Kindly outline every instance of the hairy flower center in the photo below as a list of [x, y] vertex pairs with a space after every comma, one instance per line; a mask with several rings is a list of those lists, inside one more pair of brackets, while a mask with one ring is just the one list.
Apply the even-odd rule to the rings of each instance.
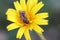
[[29, 21], [25, 15], [25, 11], [21, 11], [20, 13], [20, 17], [22, 21], [26, 24], [29, 24]]

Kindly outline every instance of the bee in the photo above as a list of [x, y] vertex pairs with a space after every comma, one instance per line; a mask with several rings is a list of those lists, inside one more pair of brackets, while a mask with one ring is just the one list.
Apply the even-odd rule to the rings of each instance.
[[25, 17], [25, 11], [21, 11], [20, 13], [20, 17], [23, 21], [24, 23], [28, 24], [29, 22], [27, 19], [26, 15]]

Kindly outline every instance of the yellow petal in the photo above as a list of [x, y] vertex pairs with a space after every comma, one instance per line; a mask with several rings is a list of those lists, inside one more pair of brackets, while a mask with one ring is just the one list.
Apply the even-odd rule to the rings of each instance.
[[13, 22], [16, 22], [17, 21], [16, 16], [17, 18], [17, 12], [13, 9], [8, 9], [6, 13], [7, 17], [7, 20], [9, 20]]
[[26, 12], [27, 9], [26, 4], [26, 0], [20, 0], [20, 4], [24, 11], [25, 10]]
[[17, 11], [18, 11], [22, 10], [21, 6], [17, 0], [15, 3], [14, 1], [14, 5]]
[[48, 20], [42, 19], [38, 19], [34, 20], [34, 24], [35, 23], [39, 25], [48, 25]]
[[28, 10], [28, 11], [32, 11], [30, 10], [37, 4], [38, 0], [28, 0], [27, 4]]
[[36, 18], [40, 18], [39, 19], [43, 18], [47, 18], [48, 17], [48, 13], [38, 13], [37, 15], [36, 13]]
[[25, 27], [21, 27], [18, 31], [16, 38], [21, 39], [22, 36], [25, 30]]
[[38, 25], [34, 25], [33, 27], [33, 31], [34, 30], [38, 33], [42, 34], [43, 31], [44, 33], [44, 30], [40, 27]]
[[32, 8], [31, 12], [34, 14], [38, 12], [44, 5], [42, 2], [40, 2]]
[[33, 27], [34, 22], [33, 24], [32, 22], [29, 26], [30, 31], [32, 31]]
[[15, 23], [13, 23], [7, 26], [8, 31], [21, 27]]
[[10, 8], [9, 8], [6, 13], [6, 15], [13, 14], [11, 15], [16, 15], [16, 11], [14, 9]]
[[26, 39], [27, 40], [31, 40], [30, 36], [29, 31], [27, 28], [24, 33], [24, 35]]

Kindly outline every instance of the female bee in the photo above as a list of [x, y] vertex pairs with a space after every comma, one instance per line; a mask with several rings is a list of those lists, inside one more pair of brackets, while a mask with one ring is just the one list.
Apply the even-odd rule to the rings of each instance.
[[28, 24], [29, 22], [26, 17], [25, 15], [25, 11], [21, 11], [20, 14], [20, 16], [24, 23]]

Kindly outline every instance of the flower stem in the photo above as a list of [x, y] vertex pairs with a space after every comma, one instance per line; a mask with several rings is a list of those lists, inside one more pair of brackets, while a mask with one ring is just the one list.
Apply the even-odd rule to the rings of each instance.
[[46, 39], [43, 34], [39, 34], [39, 35], [41, 39], [42, 40], [46, 40]]

